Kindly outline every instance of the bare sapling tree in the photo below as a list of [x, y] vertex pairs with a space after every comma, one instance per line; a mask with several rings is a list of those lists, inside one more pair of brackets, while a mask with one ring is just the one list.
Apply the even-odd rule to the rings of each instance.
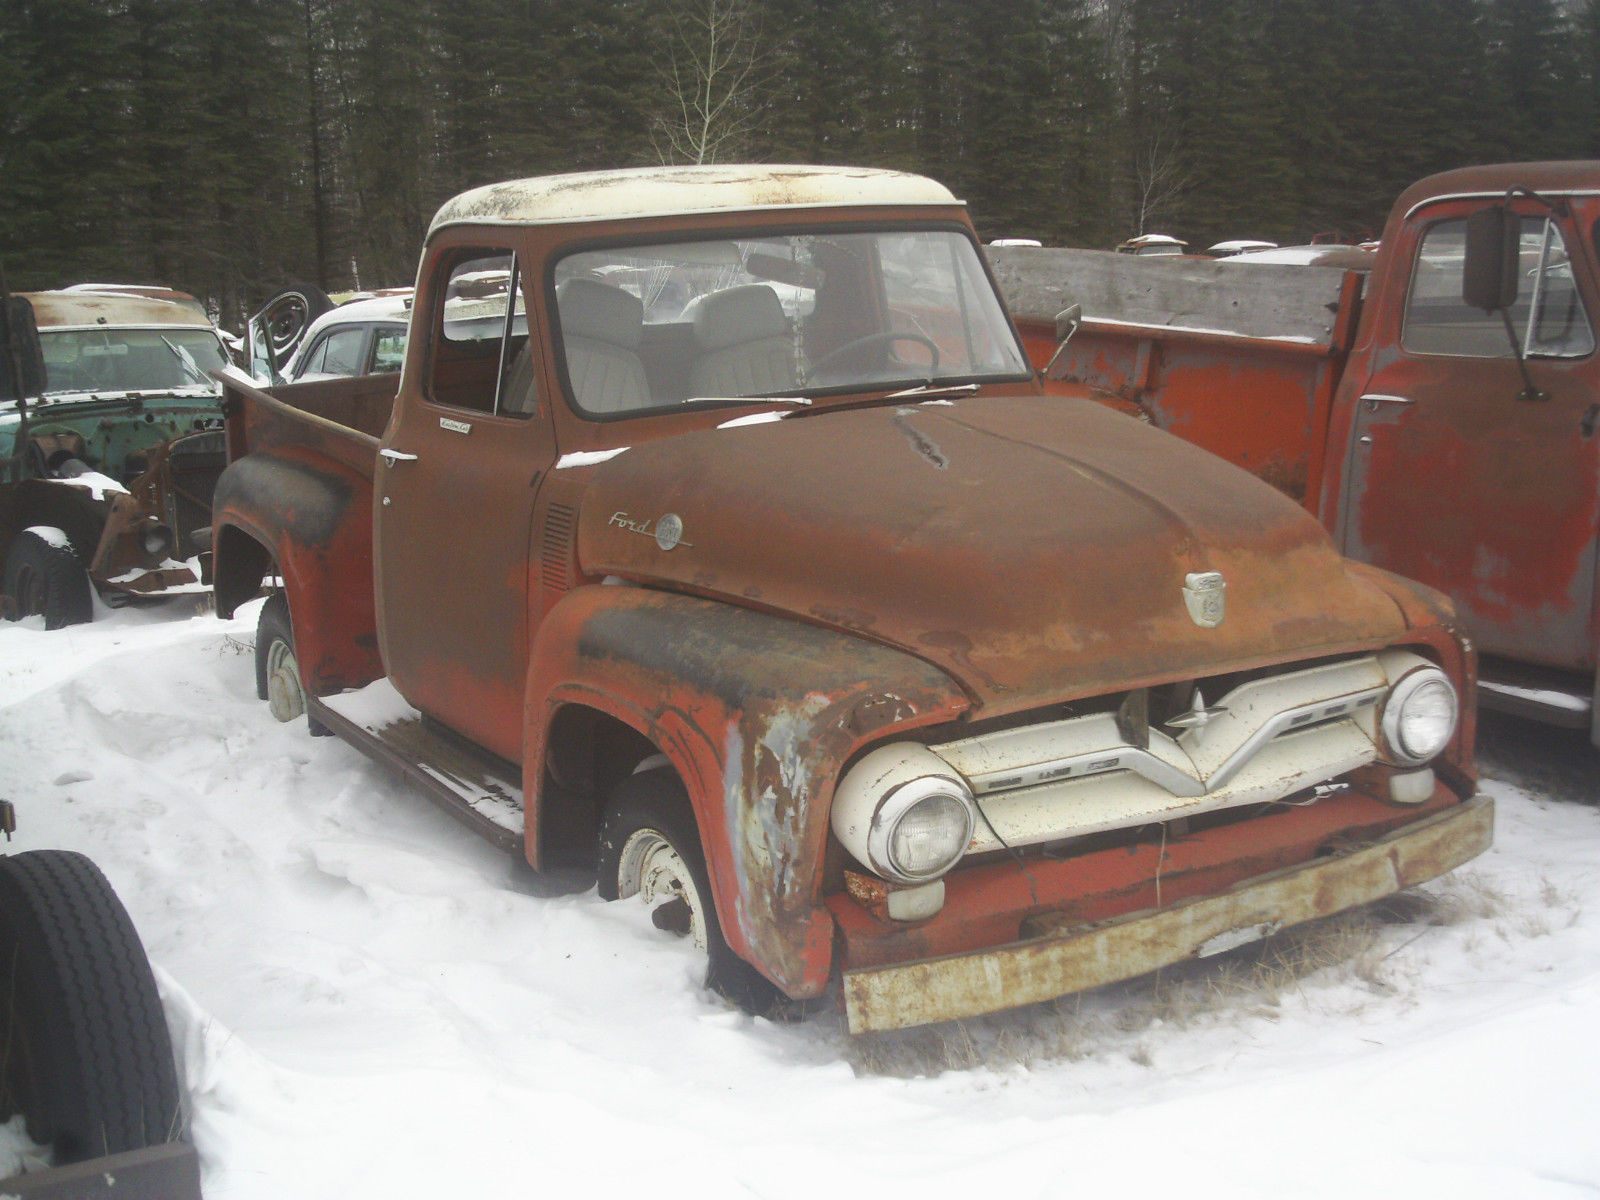
[[661, 162], [711, 163], [745, 155], [761, 109], [760, 94], [767, 63], [762, 51], [754, 12], [747, 0], [682, 0], [668, 19], [665, 62], [661, 66], [667, 110], [657, 116], [652, 137]]
[[1168, 214], [1190, 187], [1190, 178], [1183, 166], [1177, 141], [1156, 132], [1134, 155], [1134, 167], [1137, 235], [1147, 233], [1147, 222]]

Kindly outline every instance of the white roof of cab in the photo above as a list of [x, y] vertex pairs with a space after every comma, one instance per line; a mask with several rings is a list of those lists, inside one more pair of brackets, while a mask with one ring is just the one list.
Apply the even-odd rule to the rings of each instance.
[[435, 217], [429, 232], [454, 224], [539, 224], [754, 210], [876, 206], [951, 205], [960, 203], [945, 186], [921, 176], [887, 170], [799, 165], [717, 165], [641, 168], [544, 176], [485, 186], [459, 195], [445, 204]]

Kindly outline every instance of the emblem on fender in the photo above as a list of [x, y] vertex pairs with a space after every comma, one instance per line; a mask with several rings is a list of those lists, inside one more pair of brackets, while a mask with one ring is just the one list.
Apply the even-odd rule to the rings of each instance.
[[1214, 628], [1222, 623], [1225, 613], [1225, 580], [1220, 572], [1187, 573], [1183, 594], [1188, 613], [1195, 624], [1203, 628]]
[[664, 551], [669, 551], [681, 543], [684, 530], [683, 523], [680, 517], [673, 513], [666, 513], [656, 522], [655, 533], [655, 540], [659, 548]]
[[680, 545], [691, 548], [693, 544], [683, 540], [684, 526], [682, 519], [676, 514], [668, 513], [655, 520], [638, 520], [623, 510], [612, 514], [607, 523], [634, 533], [653, 537], [659, 548], [664, 551], [669, 551]]

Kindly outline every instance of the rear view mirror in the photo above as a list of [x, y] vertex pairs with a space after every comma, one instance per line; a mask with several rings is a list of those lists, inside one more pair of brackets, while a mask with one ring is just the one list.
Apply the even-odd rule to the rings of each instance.
[[1493, 206], [1476, 211], [1466, 220], [1465, 259], [1462, 280], [1462, 298], [1466, 305], [1488, 312], [1507, 310], [1516, 302], [1518, 291], [1518, 262], [1520, 221], [1506, 206]]
[[21, 296], [7, 295], [0, 307], [0, 400], [18, 401], [42, 393], [46, 383], [46, 371], [33, 310], [29, 301]]

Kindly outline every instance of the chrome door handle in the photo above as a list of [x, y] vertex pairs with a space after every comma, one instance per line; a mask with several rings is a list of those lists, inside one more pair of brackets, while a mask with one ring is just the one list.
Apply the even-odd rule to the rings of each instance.
[[1416, 401], [1412, 398], [1390, 394], [1370, 393], [1360, 396], [1360, 402], [1365, 404], [1369, 412], [1377, 412], [1381, 405], [1388, 404], [1399, 406], [1410, 406]]
[[380, 448], [377, 453], [391, 466], [398, 462], [408, 462], [417, 460], [417, 455], [403, 452], [388, 448]]

